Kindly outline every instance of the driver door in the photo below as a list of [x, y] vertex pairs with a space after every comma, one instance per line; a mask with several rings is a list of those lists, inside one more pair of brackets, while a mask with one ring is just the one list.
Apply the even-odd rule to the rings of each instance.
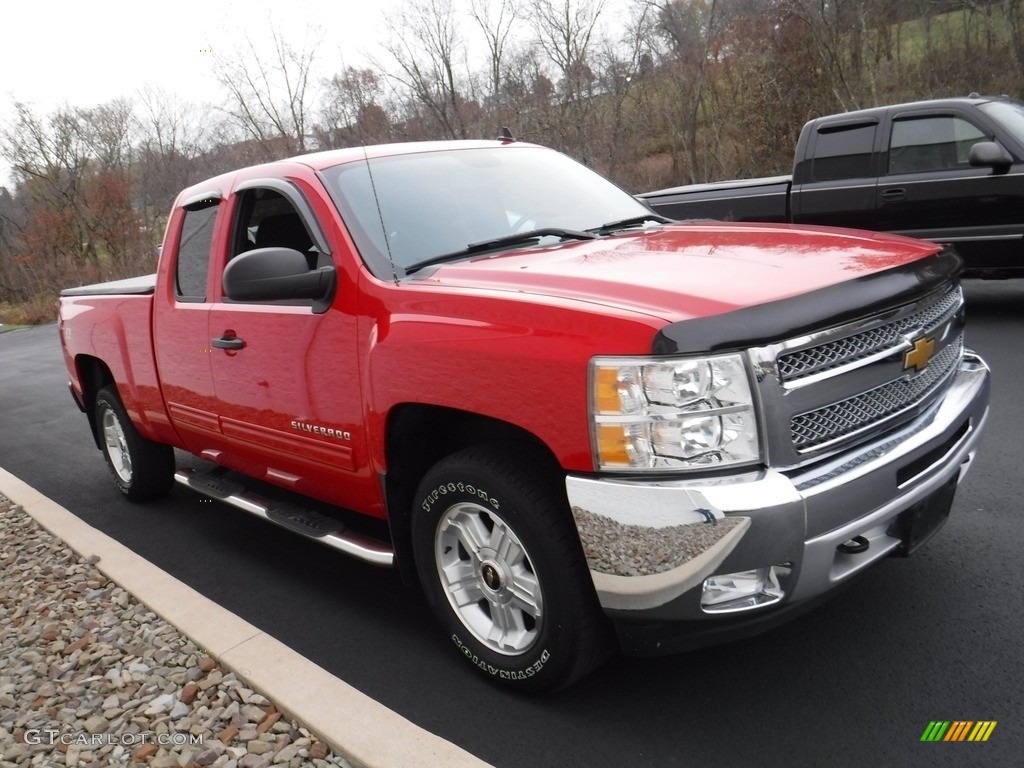
[[[310, 299], [240, 302], [223, 296], [211, 307], [209, 323], [213, 380], [226, 452], [219, 463], [288, 488], [345, 506], [356, 503], [346, 491], [354, 474], [367, 468], [361, 423], [361, 398], [356, 353], [356, 315], [337, 307], [317, 314]], [[299, 189], [288, 182], [274, 180], [236, 190], [233, 227], [227, 261], [248, 250], [274, 246], [296, 249], [305, 255], [311, 269], [330, 260], [320, 228]]]

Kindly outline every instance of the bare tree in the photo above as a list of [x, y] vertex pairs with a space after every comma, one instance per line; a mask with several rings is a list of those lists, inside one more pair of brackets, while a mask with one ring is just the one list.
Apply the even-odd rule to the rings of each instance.
[[591, 140], [597, 109], [595, 94], [596, 78], [590, 60], [596, 40], [598, 22], [605, 6], [605, 0], [529, 0], [529, 15], [538, 48], [555, 67], [558, 80], [553, 103], [548, 105], [556, 146], [591, 164], [595, 163], [595, 151]]
[[319, 142], [326, 148], [331, 148], [387, 141], [394, 137], [394, 124], [388, 109], [383, 80], [373, 69], [347, 67], [343, 72], [335, 75], [327, 82], [322, 111], [322, 123], [318, 128]]
[[180, 190], [217, 170], [204, 162], [213, 137], [212, 110], [180, 99], [160, 89], [147, 87], [139, 92], [135, 131], [135, 198], [148, 230], [155, 236], [176, 195]]
[[660, 103], [659, 107], [666, 119], [664, 127], [669, 142], [674, 180], [707, 181], [711, 173], [710, 164], [701, 151], [702, 144], [698, 137], [700, 129], [707, 124], [713, 98], [710, 69], [718, 60], [722, 34], [729, 22], [729, 6], [716, 0], [642, 0], [654, 16], [656, 37], [651, 43], [652, 48], [659, 49], [662, 62]]
[[313, 69], [318, 41], [309, 41], [300, 49], [293, 48], [275, 29], [273, 33], [270, 52], [260, 50], [252, 40], [247, 40], [246, 49], [229, 56], [218, 56], [218, 79], [229, 95], [230, 104], [228, 111], [244, 136], [255, 143], [262, 158], [268, 160], [286, 154], [304, 153], [309, 150], [308, 142], [312, 125], [311, 114], [315, 99]]
[[502, 91], [503, 66], [505, 62], [511, 33], [520, 15], [521, 11], [518, 0], [500, 0], [496, 3], [485, 0], [471, 0], [470, 14], [484, 35], [488, 51], [489, 77], [489, 98], [494, 105], [499, 103]]
[[578, 99], [584, 92], [590, 75], [588, 57], [598, 21], [606, 4], [605, 0], [530, 0], [530, 15], [539, 46], [558, 69], [563, 81], [563, 91], [568, 100]]
[[599, 47], [595, 59], [598, 64], [599, 90], [606, 105], [600, 122], [603, 129], [605, 150], [602, 165], [602, 171], [635, 189], [634, 182], [639, 180], [638, 146], [642, 146], [649, 124], [635, 117], [644, 111], [644, 83], [642, 79], [643, 70], [651, 64], [649, 44], [653, 14], [647, 4], [633, 7], [629, 18], [623, 26], [623, 35], [618, 44], [606, 39]]
[[465, 57], [451, 0], [411, 0], [390, 24], [391, 36], [384, 46], [398, 67], [398, 72], [392, 76], [407, 89], [415, 103], [425, 108], [445, 138], [466, 138], [468, 134], [465, 103], [462, 93], [460, 78], [456, 76], [457, 56]]
[[1003, 0], [1003, 10], [1010, 32], [1010, 43], [1014, 61], [1016, 65], [1021, 84], [1024, 85], [1024, 25], [1021, 20], [1020, 0]]
[[[822, 69], [828, 75], [833, 97], [845, 109], [855, 109], [879, 102], [875, 63], [880, 55], [871, 51], [872, 47], [884, 46], [885, 36], [877, 34], [876, 29], [883, 24], [886, 16], [892, 16], [895, 10], [884, 2], [877, 6], [875, 0], [792, 0], [786, 5], [792, 17], [802, 20], [810, 34]], [[931, 9], [926, 7], [924, 15], [927, 46], [931, 46]]]
[[678, 0], [669, 0], [660, 4], [655, 0], [653, 4], [659, 15], [661, 29], [671, 43], [680, 72], [672, 81], [679, 92], [679, 102], [684, 111], [680, 117], [683, 130], [683, 144], [689, 155], [689, 174], [691, 181], [706, 180], [707, 173], [700, 170], [698, 142], [697, 136], [701, 113], [704, 108], [708, 66], [713, 54], [713, 44], [719, 32], [716, 0], [709, 0], [705, 2], [682, 2]]

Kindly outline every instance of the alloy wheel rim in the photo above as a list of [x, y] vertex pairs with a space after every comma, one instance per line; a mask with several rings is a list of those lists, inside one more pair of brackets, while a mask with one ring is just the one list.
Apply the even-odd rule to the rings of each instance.
[[435, 534], [435, 562], [442, 587], [451, 606], [464, 626], [487, 648], [499, 654], [510, 656], [526, 653], [537, 641], [544, 620], [542, 591], [531, 560], [523, 543], [507, 523], [491, 511], [475, 503], [459, 503], [447, 509], [440, 518]]
[[133, 477], [131, 458], [127, 445], [125, 434], [118, 418], [112, 411], [108, 410], [103, 413], [102, 426], [106, 452], [117, 475], [124, 483], [130, 483]]

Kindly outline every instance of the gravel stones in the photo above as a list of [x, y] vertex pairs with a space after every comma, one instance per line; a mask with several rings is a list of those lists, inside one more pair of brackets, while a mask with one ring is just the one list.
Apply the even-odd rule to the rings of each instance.
[[266, 766], [351, 766], [299, 723], [283, 717], [271, 701], [250, 688], [208, 654], [99, 572], [94, 558], [82, 559], [0, 494], [0, 655], [5, 661], [0, 671], [0, 768], [43, 765], [89, 768], [112, 765], [148, 764], [152, 768], [254, 768]]
[[574, 506], [572, 511], [581, 539], [588, 567], [595, 572], [618, 576], [645, 576], [664, 572], [684, 564], [709, 549], [737, 525], [742, 524], [742, 520], [734, 518], [719, 519], [712, 522], [655, 528], [635, 525], [627, 525]]
[[194, 701], [199, 690], [198, 686], [194, 682], [190, 682], [183, 686], [179, 701], [187, 705], [191, 704]]

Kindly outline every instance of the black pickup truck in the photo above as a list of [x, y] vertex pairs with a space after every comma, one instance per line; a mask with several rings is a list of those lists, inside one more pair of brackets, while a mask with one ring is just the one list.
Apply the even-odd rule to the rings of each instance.
[[963, 98], [950, 98], [875, 108], [818, 118], [805, 125], [798, 140], [793, 175], [677, 187], [639, 195], [656, 211], [673, 219], [711, 219], [819, 224], [893, 232], [953, 245], [964, 259], [968, 275], [983, 277], [1024, 277], [1024, 104], [1012, 99], [974, 96]]

